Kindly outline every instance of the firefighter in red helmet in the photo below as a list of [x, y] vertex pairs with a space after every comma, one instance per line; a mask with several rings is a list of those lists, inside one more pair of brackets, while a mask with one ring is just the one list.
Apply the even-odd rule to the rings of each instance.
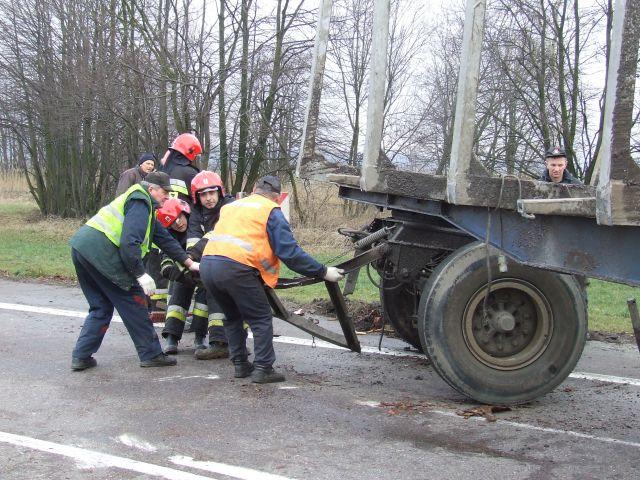
[[[190, 273], [167, 257], [163, 257], [161, 265], [161, 273], [163, 277], [171, 281], [170, 293], [165, 320], [165, 327], [162, 334], [167, 340], [164, 352], [168, 354], [177, 354], [177, 345], [182, 336], [192, 298], [196, 289], [197, 282]], [[158, 221], [171, 230], [173, 235], [180, 241], [182, 246], [186, 246], [188, 222], [187, 215], [191, 214], [191, 208], [186, 202], [177, 198], [173, 198], [166, 201], [162, 208], [157, 211]], [[195, 344], [195, 350], [205, 349], [204, 341], [207, 325], [207, 315], [206, 296], [203, 289], [201, 293], [197, 293], [195, 299], [192, 325], [196, 333]]]
[[[167, 303], [169, 295], [169, 280], [161, 275], [161, 271], [162, 265], [172, 260], [153, 245], [147, 258], [150, 260], [145, 266], [148, 272], [152, 277], [156, 283], [156, 290], [154, 294], [150, 296], [150, 315], [153, 321], [164, 321], [166, 313]], [[190, 211], [190, 207], [188, 203], [177, 198], [170, 198], [165, 201], [161, 207], [156, 210], [156, 218], [180, 244], [184, 250], [186, 247], [186, 231], [188, 224], [188, 218]]]
[[184, 133], [176, 137], [167, 151], [161, 162], [159, 170], [167, 173], [170, 177], [173, 190], [181, 200], [191, 203], [190, 191], [191, 187], [191, 181], [200, 170], [195, 164], [196, 160], [203, 151], [201, 144], [195, 135], [188, 133]]
[[159, 222], [166, 228], [177, 233], [173, 235], [182, 243], [183, 243], [177, 234], [184, 234], [185, 239], [186, 241], [186, 232], [188, 225], [188, 216], [191, 211], [191, 209], [188, 203], [182, 200], [174, 198], [168, 198], [156, 212], [156, 216]]
[[[188, 227], [186, 243], [187, 251], [190, 255], [201, 255], [197, 251], [192, 254], [191, 250], [204, 235], [213, 228], [219, 216], [220, 207], [234, 200], [232, 196], [225, 196], [224, 188], [220, 176], [210, 171], [201, 171], [191, 181], [191, 198], [193, 205]], [[206, 291], [202, 288], [195, 290], [195, 297], [192, 326], [196, 336], [196, 345], [195, 356], [199, 359], [225, 358], [228, 354], [227, 343], [222, 324], [221, 310], [215, 303], [215, 299], [207, 298]], [[169, 303], [169, 307], [162, 335], [166, 340], [165, 353], [177, 354], [177, 347], [184, 331], [186, 315], [194, 290], [180, 287], [173, 290]], [[209, 330], [209, 348], [204, 347], [203, 340]]]
[[[209, 171], [201, 171], [193, 180], [191, 187], [194, 214], [190, 220], [187, 238], [187, 251], [191, 258], [200, 258], [207, 241], [202, 239], [206, 234], [212, 231], [219, 218], [221, 208], [234, 200], [232, 196], [226, 195], [221, 178], [216, 173]], [[226, 358], [228, 354], [228, 348], [223, 326], [224, 314], [214, 298], [207, 293], [206, 296], [208, 308], [208, 325], [209, 345], [207, 349], [196, 352], [195, 357], [203, 360], [221, 358]]]

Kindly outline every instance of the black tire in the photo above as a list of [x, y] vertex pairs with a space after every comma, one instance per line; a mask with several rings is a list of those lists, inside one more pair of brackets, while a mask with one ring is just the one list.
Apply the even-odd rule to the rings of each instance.
[[411, 284], [401, 283], [394, 280], [387, 279], [383, 279], [381, 284], [380, 295], [381, 304], [384, 320], [392, 325], [399, 336], [405, 341], [421, 352], [423, 352], [416, 321], [418, 312], [418, 305], [420, 292]]
[[484, 300], [487, 285], [486, 250], [483, 243], [474, 243], [463, 247], [450, 255], [435, 269], [422, 292], [418, 317], [418, 328], [423, 347], [438, 374], [455, 389], [476, 401], [489, 404], [515, 404], [528, 402], [549, 392], [563, 381], [572, 371], [579, 359], [585, 344], [587, 332], [587, 310], [582, 288], [572, 276], [524, 266], [509, 259], [506, 273], [499, 273], [497, 266], [498, 251], [491, 249], [492, 283], [486, 309]]

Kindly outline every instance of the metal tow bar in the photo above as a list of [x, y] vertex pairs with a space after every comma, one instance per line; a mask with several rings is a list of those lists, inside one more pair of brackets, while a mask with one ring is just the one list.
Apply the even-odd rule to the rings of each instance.
[[[288, 312], [272, 288], [265, 286], [265, 290], [275, 316], [322, 340], [358, 352], [362, 350], [355, 331], [355, 327], [351, 318], [347, 312], [345, 300], [336, 282], [324, 282], [335, 309], [336, 315], [343, 331], [343, 336], [315, 324], [313, 320]], [[383, 257], [388, 252], [387, 244], [382, 244], [336, 266], [338, 268], [344, 269], [346, 273], [359, 269]], [[322, 279], [307, 277], [299, 277], [290, 279], [279, 279], [276, 289], [284, 289], [314, 284], [323, 281]]]

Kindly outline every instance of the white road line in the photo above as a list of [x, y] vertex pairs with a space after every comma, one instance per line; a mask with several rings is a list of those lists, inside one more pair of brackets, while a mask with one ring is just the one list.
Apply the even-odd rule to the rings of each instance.
[[[561, 434], [573, 437], [597, 441], [605, 443], [615, 444], [628, 446], [636, 448], [640, 448], [640, 443], [621, 440], [609, 437], [602, 437], [569, 430], [541, 427], [529, 424], [510, 421], [501, 419], [492, 424], [497, 426], [506, 425], [518, 428], [556, 434]], [[461, 419], [464, 419], [454, 412], [437, 410], [432, 410], [430, 411], [439, 415]], [[474, 420], [486, 422], [485, 419], [477, 417], [469, 417]]]
[[[53, 308], [0, 302], [0, 309], [36, 313], [41, 313], [76, 318], [85, 318], [88, 313], [78, 311], [57, 309]], [[617, 384], [626, 384], [634, 386], [640, 386], [640, 379], [582, 372], [574, 372], [569, 375], [569, 378], [603, 382]], [[324, 341], [307, 339], [295, 337], [281, 336], [273, 338], [275, 343], [279, 343], [303, 346], [314, 346], [320, 348], [335, 349], [348, 351], [342, 347], [337, 346]], [[407, 357], [424, 358], [424, 356], [414, 352], [410, 352], [385, 348], [379, 350], [375, 347], [363, 346], [362, 353], [369, 353], [394, 356]], [[112, 321], [121, 323], [122, 321], [118, 316], [114, 316]], [[156, 323], [155, 327], [164, 327], [164, 324]]]
[[[321, 340], [305, 339], [297, 337], [279, 336], [273, 339], [274, 343], [279, 343], [304, 346], [341, 350], [345, 352], [350, 351], [344, 348]], [[414, 352], [409, 352], [384, 348], [379, 351], [376, 347], [362, 346], [362, 353], [371, 353], [385, 355], [410, 357], [423, 358], [425, 357]]]
[[59, 316], [63, 316], [77, 318], [84, 318], [87, 316], [87, 312], [82, 312], [76, 311], [34, 306], [28, 305], [5, 303], [0, 303], [0, 309], [20, 311], [24, 312], [39, 313], [44, 313]]
[[[68, 310], [53, 308], [19, 304], [5, 303], [0, 302], [0, 309], [19, 311], [33, 313], [40, 313], [58, 316], [62, 316], [76, 318], [86, 318], [88, 311], [81, 312], [81, 311]], [[122, 321], [118, 315], [113, 315], [112, 321], [121, 323]]]
[[[604, 437], [568, 430], [543, 427], [500, 419], [496, 422], [490, 424], [499, 427], [505, 425], [518, 428], [556, 434], [560, 434], [578, 438], [592, 440], [601, 442], [628, 446], [636, 448], [640, 448], [640, 443], [616, 439], [609, 437]], [[428, 410], [428, 412], [460, 420], [468, 421], [469, 419], [486, 423], [486, 419], [479, 417], [474, 417], [464, 418], [453, 411], [439, 410]], [[359, 405], [374, 408], [381, 407], [381, 403], [375, 401], [367, 400], [354, 402]]]
[[151, 444], [132, 435], [126, 433], [119, 436], [118, 439], [119, 442], [129, 447], [135, 448], [147, 452], [153, 452], [157, 451], [157, 447]]
[[200, 379], [217, 380], [221, 378], [217, 375], [211, 374], [213, 375], [200, 375], [182, 376], [180, 375], [167, 377], [163, 377], [155, 379], [156, 382], [163, 382], [177, 380], [189, 379], [202, 378]]
[[0, 432], [0, 442], [71, 458], [93, 468], [115, 468], [163, 478], [170, 480], [216, 480], [211, 477], [207, 477], [171, 468], [148, 463], [86, 449], [56, 443], [4, 432]]
[[168, 459], [173, 463], [179, 465], [219, 474], [229, 476], [243, 480], [294, 480], [290, 478], [246, 468], [229, 465], [221, 463], [206, 461], [195, 461], [192, 457], [180, 456], [173, 456]]
[[627, 384], [635, 386], [640, 386], [640, 379], [636, 379], [627, 377], [621, 377], [598, 374], [590, 373], [578, 372], [574, 372], [569, 375], [570, 378], [578, 379], [582, 379], [594, 381], [599, 381], [609, 383], [623, 384]]

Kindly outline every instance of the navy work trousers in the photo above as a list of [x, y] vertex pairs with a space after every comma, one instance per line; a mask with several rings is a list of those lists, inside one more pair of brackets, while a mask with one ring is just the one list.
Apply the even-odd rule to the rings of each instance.
[[133, 341], [139, 357], [141, 361], [149, 360], [161, 354], [162, 350], [159, 340], [149, 316], [146, 297], [141, 287], [137, 284], [128, 291], [122, 289], [116, 285], [104, 276], [74, 249], [72, 249], [72, 258], [80, 286], [89, 304], [89, 311], [72, 354], [74, 358], [85, 359], [97, 352], [108, 329], [115, 308], [118, 312]]
[[251, 328], [254, 338], [254, 363], [259, 366], [270, 367], [275, 361], [275, 354], [273, 346], [273, 335], [272, 312], [261, 279], [257, 270], [224, 257], [214, 256], [204, 256], [200, 265], [200, 276], [208, 292], [215, 298], [225, 315], [223, 322], [229, 344], [230, 360], [247, 360], [246, 340], [247, 333], [243, 326], [243, 320]]

